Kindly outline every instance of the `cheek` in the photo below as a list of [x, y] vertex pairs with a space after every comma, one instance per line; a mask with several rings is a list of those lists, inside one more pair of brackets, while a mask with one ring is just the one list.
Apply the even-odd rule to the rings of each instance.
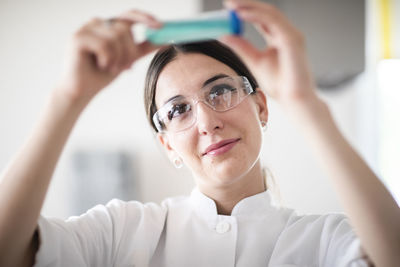
[[204, 172], [204, 168], [202, 160], [199, 154], [198, 141], [198, 135], [195, 133], [188, 133], [185, 138], [182, 138], [179, 142], [179, 150], [180, 156], [181, 156], [184, 163], [192, 172], [200, 174]]
[[186, 131], [176, 135], [172, 143], [176, 152], [178, 153], [187, 164], [192, 161], [197, 157], [197, 142], [196, 135], [194, 131]]
[[251, 151], [252, 155], [254, 153], [258, 155], [261, 148], [262, 142], [262, 133], [259, 116], [257, 112], [257, 109], [251, 102], [250, 105], [246, 105], [238, 114], [235, 114], [236, 119], [235, 126], [236, 127], [241, 130], [245, 138], [245, 142], [248, 147]]
[[231, 122], [237, 127], [243, 128], [246, 132], [249, 131], [251, 132], [256, 131], [256, 132], [260, 130], [260, 117], [259, 119], [258, 111], [256, 105], [251, 101], [246, 102], [248, 103], [243, 103], [243, 105], [238, 107], [237, 109], [233, 109], [230, 118], [231, 116]]

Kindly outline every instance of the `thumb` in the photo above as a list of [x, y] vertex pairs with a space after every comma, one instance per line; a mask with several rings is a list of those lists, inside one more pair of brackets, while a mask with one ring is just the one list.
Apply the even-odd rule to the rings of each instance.
[[233, 50], [244, 62], [250, 69], [254, 69], [252, 68], [255, 67], [256, 60], [260, 58], [260, 51], [256, 48], [248, 41], [240, 37], [231, 35], [225, 35], [227, 36], [223, 36], [218, 40], [220, 41], [227, 46]]

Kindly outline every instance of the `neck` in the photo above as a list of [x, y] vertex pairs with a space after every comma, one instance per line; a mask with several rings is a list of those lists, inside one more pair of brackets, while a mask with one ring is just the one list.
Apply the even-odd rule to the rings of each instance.
[[249, 172], [242, 176], [235, 179], [233, 182], [216, 185], [209, 181], [206, 183], [197, 183], [201, 192], [209, 197], [215, 201], [217, 208], [218, 214], [223, 215], [230, 215], [235, 205], [241, 200], [247, 197], [263, 192], [267, 189], [262, 168], [260, 162], [258, 161]]

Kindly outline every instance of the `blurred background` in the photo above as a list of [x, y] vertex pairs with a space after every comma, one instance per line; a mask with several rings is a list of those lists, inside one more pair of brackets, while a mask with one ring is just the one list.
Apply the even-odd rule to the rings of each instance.
[[[308, 52], [320, 95], [328, 103], [336, 121], [345, 136], [368, 163], [390, 190], [400, 204], [400, 0], [333, 0], [329, 1], [307, 0], [273, 0], [267, 1], [279, 7], [306, 36]], [[64, 218], [82, 213], [96, 204], [104, 204], [113, 198], [159, 203], [166, 197], [190, 193], [194, 186], [190, 171], [185, 168], [176, 170], [163, 152], [146, 120], [143, 102], [143, 87], [146, 70], [152, 54], [138, 62], [96, 97], [80, 118], [63, 153], [53, 178], [43, 211], [44, 215]], [[222, 8], [222, 2], [207, 0], [172, 0], [166, 1], [144, 0], [84, 0], [57, 1], [49, 0], [0, 0], [0, 169], [4, 168], [28, 136], [61, 72], [70, 35], [92, 17], [110, 17], [132, 8], [148, 11], [163, 20], [192, 17], [202, 12]], [[327, 176], [320, 168], [306, 141], [274, 101], [269, 100], [270, 118], [269, 128], [265, 134], [261, 160], [273, 175], [280, 192], [282, 203], [303, 213], [323, 213], [343, 210]], [[253, 28], [247, 25], [245, 36], [260, 48], [265, 45]]]

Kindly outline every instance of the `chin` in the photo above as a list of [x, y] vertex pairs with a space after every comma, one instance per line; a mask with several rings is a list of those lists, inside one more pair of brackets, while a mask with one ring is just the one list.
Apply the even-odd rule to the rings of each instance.
[[250, 164], [244, 164], [243, 160], [242, 159], [242, 164], [238, 164], [238, 162], [227, 162], [227, 159], [226, 161], [219, 163], [218, 162], [218, 166], [214, 166], [213, 171], [214, 172], [209, 175], [209, 177], [215, 177], [212, 179], [218, 180], [221, 185], [227, 185], [232, 183], [236, 181], [248, 173], [251, 167]]

